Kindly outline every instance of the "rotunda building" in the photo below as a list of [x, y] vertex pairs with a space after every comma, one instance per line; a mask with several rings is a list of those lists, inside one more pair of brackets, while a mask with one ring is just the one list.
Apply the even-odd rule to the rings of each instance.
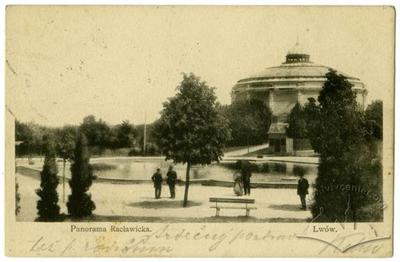
[[[310, 61], [310, 55], [300, 49], [299, 45], [297, 42], [295, 47], [287, 53], [285, 62], [278, 66], [267, 68], [260, 72], [245, 78], [239, 80], [232, 89], [231, 96], [232, 102], [243, 100], [256, 99], [262, 100], [271, 110], [273, 114], [273, 122], [268, 133], [270, 143], [270, 147], [273, 152], [289, 153], [292, 149], [291, 141], [286, 139], [286, 123], [288, 115], [297, 102], [303, 105], [307, 102], [310, 97], [317, 99], [320, 92], [326, 80], [325, 76], [331, 68], [327, 66], [316, 64]], [[364, 85], [359, 78], [351, 76], [334, 69], [340, 74], [344, 75], [352, 85], [356, 93], [357, 101], [362, 108], [364, 107], [367, 91]], [[276, 144], [275, 137], [280, 140], [281, 146], [271, 147], [271, 143]]]

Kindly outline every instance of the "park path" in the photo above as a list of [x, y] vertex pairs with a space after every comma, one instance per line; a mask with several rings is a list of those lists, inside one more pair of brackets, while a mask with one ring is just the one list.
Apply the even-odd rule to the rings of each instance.
[[251, 146], [235, 150], [227, 152], [224, 153], [224, 156], [227, 157], [238, 156], [242, 156], [247, 154], [250, 153], [264, 149], [268, 148], [269, 147], [268, 143], [259, 145], [253, 146]]
[[[186, 222], [190, 222], [196, 219], [213, 217], [215, 214], [215, 210], [210, 208], [209, 197], [234, 197], [232, 188], [195, 185], [191, 185], [189, 192], [189, 197], [190, 201], [189, 205], [186, 209], [181, 208], [181, 202], [183, 195], [184, 188], [181, 186], [177, 186], [177, 196], [175, 200], [168, 199], [169, 194], [167, 186], [163, 186], [161, 199], [156, 201], [153, 197], [153, 187], [149, 184], [136, 184], [132, 185], [103, 183], [95, 183], [89, 188], [96, 205], [95, 214], [99, 216], [118, 217], [122, 216], [153, 217], [164, 218], [166, 222], [170, 221], [173, 222], [175, 217], [182, 219]], [[257, 210], [252, 210], [250, 215], [256, 219], [270, 219], [276, 222], [283, 221], [306, 221], [311, 215], [309, 211], [303, 211], [299, 209], [299, 200], [295, 189], [266, 189], [258, 188], [252, 190], [251, 198], [255, 198]], [[16, 174], [19, 185], [19, 192], [21, 196], [21, 211], [17, 218], [18, 221], [33, 221], [36, 217], [36, 203], [38, 198], [34, 191], [39, 187], [39, 179], [19, 174]], [[233, 217], [244, 216], [245, 210], [222, 210], [220, 215]], [[59, 203], [61, 208], [61, 212], [67, 213], [66, 204], [62, 202], [62, 185], [58, 185], [58, 192], [60, 199]], [[70, 194], [69, 186], [66, 184], [66, 197]]]

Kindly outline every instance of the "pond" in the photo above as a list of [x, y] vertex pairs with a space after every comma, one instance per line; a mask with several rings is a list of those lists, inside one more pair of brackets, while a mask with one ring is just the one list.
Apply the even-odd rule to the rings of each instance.
[[[111, 179], [142, 180], [149, 180], [153, 173], [160, 167], [163, 177], [167, 174], [168, 167], [173, 163], [162, 160], [150, 160], [116, 159], [97, 159], [92, 161], [93, 166], [95, 170], [95, 174], [99, 177]], [[290, 180], [298, 178], [292, 171], [300, 168], [304, 170], [306, 178], [312, 181], [315, 179], [317, 172], [317, 165], [309, 164], [297, 164], [281, 162], [264, 161], [257, 163], [252, 163], [252, 182], [265, 182], [286, 179]], [[192, 166], [190, 175], [191, 179], [208, 179], [232, 181], [233, 174], [236, 170], [234, 161], [231, 162], [225, 161], [224, 162], [203, 166]], [[180, 179], [185, 180], [186, 170], [186, 165], [176, 164], [174, 168]]]
[[[92, 158], [91, 162], [95, 175], [100, 178], [124, 180], [149, 180], [158, 167], [165, 178], [168, 168], [173, 163], [159, 159], [133, 158]], [[305, 173], [305, 177], [312, 183], [315, 179], [317, 172], [317, 165], [313, 164], [293, 163], [261, 160], [263, 161], [251, 162], [252, 172], [251, 182], [267, 182], [287, 180], [295, 180], [299, 178], [292, 172], [297, 169], [302, 169]], [[236, 165], [236, 161], [223, 161], [220, 163], [215, 163], [210, 165], [200, 166], [192, 166], [190, 174], [191, 179], [200, 179], [207, 180], [209, 179], [227, 181], [232, 181]], [[28, 161], [18, 160], [17, 165], [29, 166], [41, 170], [43, 164], [42, 160], [35, 159], [33, 164], [28, 165]], [[174, 168], [178, 176], [181, 180], [185, 180], [186, 169], [186, 165], [178, 164], [174, 164]], [[59, 175], [62, 175], [62, 161], [58, 159]], [[69, 165], [67, 163], [66, 172], [66, 177], [70, 177]]]

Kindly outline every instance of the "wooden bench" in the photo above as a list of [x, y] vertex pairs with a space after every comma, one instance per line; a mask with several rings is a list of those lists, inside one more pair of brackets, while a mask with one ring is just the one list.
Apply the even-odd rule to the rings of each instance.
[[[246, 216], [249, 216], [251, 208], [252, 209], [257, 209], [256, 207], [252, 207], [248, 205], [251, 204], [255, 204], [255, 199], [239, 198], [219, 198], [213, 197], [209, 199], [209, 202], [215, 202], [215, 206], [211, 206], [210, 208], [215, 208], [216, 210], [216, 216], [219, 216], [220, 210], [223, 209], [245, 209], [246, 211]], [[245, 205], [240, 207], [238, 206], [225, 206], [217, 205], [220, 203], [227, 203], [238, 204], [242, 204]]]

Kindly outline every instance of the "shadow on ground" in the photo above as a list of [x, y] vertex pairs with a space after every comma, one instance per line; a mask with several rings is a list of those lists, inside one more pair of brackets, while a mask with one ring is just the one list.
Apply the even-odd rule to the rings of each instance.
[[268, 207], [275, 210], [292, 211], [303, 211], [305, 210], [301, 210], [300, 205], [293, 205], [287, 204], [283, 204], [281, 205], [271, 205]]
[[[127, 203], [127, 206], [133, 207], [137, 207], [151, 209], [172, 208], [182, 208], [183, 206], [183, 200], [160, 200], [156, 201], [152, 200], [154, 201], [144, 201], [131, 203]], [[199, 202], [193, 201], [188, 201], [187, 206], [188, 207], [199, 206], [203, 203]]]
[[274, 223], [278, 222], [283, 223], [292, 223], [307, 222], [307, 219], [283, 218], [269, 218], [261, 219], [253, 217], [240, 216], [236, 217], [219, 216], [219, 217], [214, 216], [210, 217], [193, 217], [189, 218], [179, 217], [156, 217], [134, 216], [109, 216], [93, 215], [93, 216], [84, 218], [77, 220], [66, 219], [65, 222], [75, 221], [86, 222], [124, 222], [157, 223], [233, 223], [265, 223], [267, 222]]

